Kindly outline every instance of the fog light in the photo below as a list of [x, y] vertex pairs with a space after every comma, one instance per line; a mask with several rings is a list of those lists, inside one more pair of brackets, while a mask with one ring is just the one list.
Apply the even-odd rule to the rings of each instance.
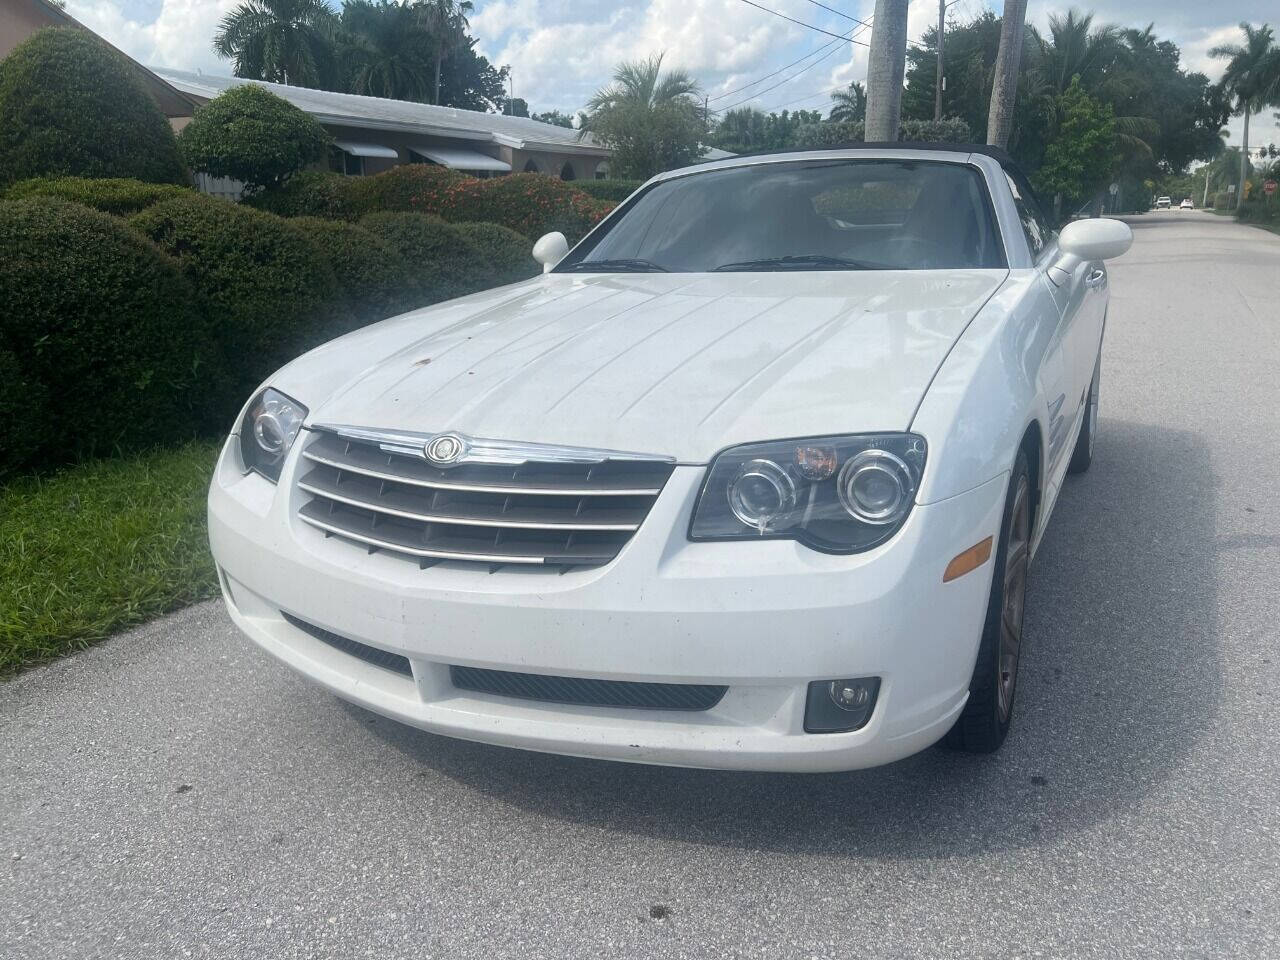
[[804, 729], [809, 733], [847, 732], [859, 729], [868, 723], [874, 709], [880, 683], [880, 677], [810, 682], [808, 689]]

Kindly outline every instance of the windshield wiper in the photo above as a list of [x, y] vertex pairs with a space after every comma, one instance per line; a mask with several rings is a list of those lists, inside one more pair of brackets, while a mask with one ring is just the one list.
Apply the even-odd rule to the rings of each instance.
[[649, 260], [630, 258], [606, 259], [592, 261], [581, 261], [563, 268], [565, 272], [584, 271], [591, 271], [606, 272], [613, 271], [636, 272], [671, 272], [666, 268]]
[[790, 269], [801, 270], [833, 267], [856, 270], [869, 269], [881, 269], [880, 265], [864, 261], [849, 259], [838, 257], [812, 254], [810, 255], [787, 256], [729, 263], [715, 267], [713, 271], [764, 271], [776, 269]]

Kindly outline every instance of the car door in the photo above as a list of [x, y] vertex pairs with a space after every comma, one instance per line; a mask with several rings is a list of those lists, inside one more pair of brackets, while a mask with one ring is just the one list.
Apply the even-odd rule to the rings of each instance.
[[1035, 265], [1042, 294], [1052, 304], [1057, 316], [1057, 324], [1046, 350], [1040, 376], [1042, 390], [1046, 399], [1048, 420], [1046, 426], [1048, 480], [1055, 482], [1082, 406], [1080, 394], [1081, 380], [1082, 323], [1089, 289], [1086, 283], [1087, 273], [1082, 264], [1062, 285], [1050, 278], [1049, 269], [1059, 257], [1056, 235], [1025, 180], [1017, 171], [1005, 170], [1009, 185]]

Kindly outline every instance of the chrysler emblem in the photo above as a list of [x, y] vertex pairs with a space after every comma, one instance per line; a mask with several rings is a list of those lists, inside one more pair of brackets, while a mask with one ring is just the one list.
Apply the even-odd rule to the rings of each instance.
[[465, 442], [461, 437], [455, 434], [442, 434], [433, 438], [425, 445], [424, 452], [426, 457], [432, 464], [442, 467], [451, 466], [457, 464], [465, 453]]

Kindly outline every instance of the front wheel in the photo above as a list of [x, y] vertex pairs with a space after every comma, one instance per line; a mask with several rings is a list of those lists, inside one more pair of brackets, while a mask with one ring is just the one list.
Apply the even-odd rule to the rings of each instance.
[[1025, 451], [1019, 451], [1011, 476], [993, 574], [989, 603], [967, 703], [956, 723], [943, 740], [945, 746], [973, 753], [989, 753], [998, 749], [1007, 735], [1011, 721], [1023, 640], [1023, 628], [1032, 525], [1030, 475]]

